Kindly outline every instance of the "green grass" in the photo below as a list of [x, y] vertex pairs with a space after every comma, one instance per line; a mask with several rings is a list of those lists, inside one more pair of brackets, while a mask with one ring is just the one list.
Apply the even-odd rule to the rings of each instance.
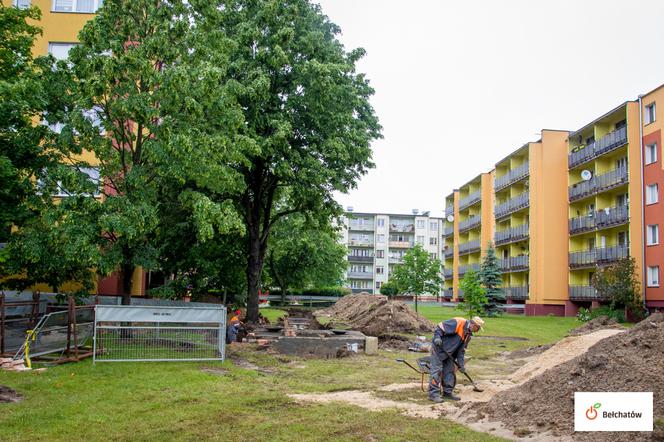
[[[0, 441], [117, 440], [231, 440], [266, 441], [317, 440], [361, 441], [376, 440], [399, 441], [403, 440], [490, 441], [497, 439], [445, 420], [408, 418], [394, 411], [369, 412], [356, 407], [340, 404], [316, 405], [298, 403], [288, 397], [287, 393], [311, 393], [358, 389], [371, 390], [386, 384], [419, 381], [419, 376], [394, 360], [399, 357], [414, 358], [422, 355], [381, 351], [379, 355], [327, 360], [307, 360], [257, 351], [253, 346], [235, 346], [228, 350], [230, 358], [243, 358], [259, 366], [277, 370], [273, 375], [236, 367], [230, 360], [222, 363], [99, 363], [93, 367], [90, 361], [53, 367], [42, 373], [22, 373], [0, 372], [0, 384], [10, 386], [24, 395], [24, 400], [16, 404], [0, 404]], [[503, 350], [553, 342], [577, 325], [573, 319], [545, 317], [506, 316], [487, 319], [486, 335], [527, 337], [528, 341], [473, 340], [467, 355], [477, 358], [487, 358]], [[460, 314], [448, 308], [424, 306], [420, 311], [434, 322]], [[385, 395], [420, 402], [423, 397], [404, 392]], [[271, 321], [284, 313], [277, 309], [260, 309]], [[222, 369], [223, 373], [215, 374], [202, 371], [206, 367]], [[482, 365], [471, 360], [468, 366], [477, 371]]]
[[260, 313], [265, 317], [272, 323], [275, 323], [279, 318], [283, 317], [286, 313], [285, 311], [277, 308], [267, 307], [269, 308], [262, 308], [260, 309]]

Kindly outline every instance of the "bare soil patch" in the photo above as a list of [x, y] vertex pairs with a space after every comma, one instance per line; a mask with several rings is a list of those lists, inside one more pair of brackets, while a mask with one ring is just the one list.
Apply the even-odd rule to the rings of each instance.
[[375, 336], [403, 333], [413, 334], [420, 333], [431, 333], [434, 328], [434, 324], [415, 312], [403, 302], [390, 300], [386, 296], [357, 294], [343, 297], [333, 307], [315, 312], [315, 316], [330, 318], [332, 323], [343, 323], [352, 329], [360, 331], [366, 335]]
[[620, 329], [624, 330], [626, 328], [618, 322], [615, 318], [610, 318], [607, 316], [600, 316], [587, 322], [581, 326], [570, 331], [569, 336], [576, 336], [593, 332], [602, 329]]
[[24, 398], [14, 390], [6, 386], [0, 385], [0, 403], [15, 403], [20, 401]]

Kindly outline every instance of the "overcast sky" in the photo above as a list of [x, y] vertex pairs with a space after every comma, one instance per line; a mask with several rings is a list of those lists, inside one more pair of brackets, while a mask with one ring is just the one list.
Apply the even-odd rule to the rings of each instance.
[[491, 170], [496, 162], [529, 141], [538, 141], [541, 129], [575, 130], [623, 102], [653, 89], [664, 82], [664, 0], [481, 0], [467, 1], [423, 0], [319, 0], [325, 14], [342, 29], [341, 40], [347, 48], [364, 47], [368, 53], [358, 69], [366, 73], [376, 91], [372, 101], [383, 127], [384, 138], [373, 143], [375, 168], [368, 173], [351, 193], [336, 198], [344, 207], [351, 206], [357, 211], [410, 213], [411, 209], [430, 210], [433, 215], [442, 215], [445, 196], [480, 173]]

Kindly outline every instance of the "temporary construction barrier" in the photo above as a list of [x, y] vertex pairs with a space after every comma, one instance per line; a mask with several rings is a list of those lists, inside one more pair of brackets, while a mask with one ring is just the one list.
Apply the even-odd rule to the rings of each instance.
[[193, 361], [214, 360], [223, 361], [225, 348], [226, 308], [222, 306], [190, 307], [155, 306], [129, 306], [97, 305], [95, 309], [94, 340], [94, 362], [147, 361]]

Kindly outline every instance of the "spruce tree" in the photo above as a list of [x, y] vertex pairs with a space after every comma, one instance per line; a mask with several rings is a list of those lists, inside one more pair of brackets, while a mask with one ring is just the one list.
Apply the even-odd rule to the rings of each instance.
[[497, 316], [500, 312], [497, 304], [504, 302], [505, 298], [503, 290], [501, 288], [502, 283], [501, 272], [493, 244], [490, 243], [482, 263], [479, 275], [481, 283], [485, 290], [487, 301], [484, 306], [484, 311], [487, 316]]

